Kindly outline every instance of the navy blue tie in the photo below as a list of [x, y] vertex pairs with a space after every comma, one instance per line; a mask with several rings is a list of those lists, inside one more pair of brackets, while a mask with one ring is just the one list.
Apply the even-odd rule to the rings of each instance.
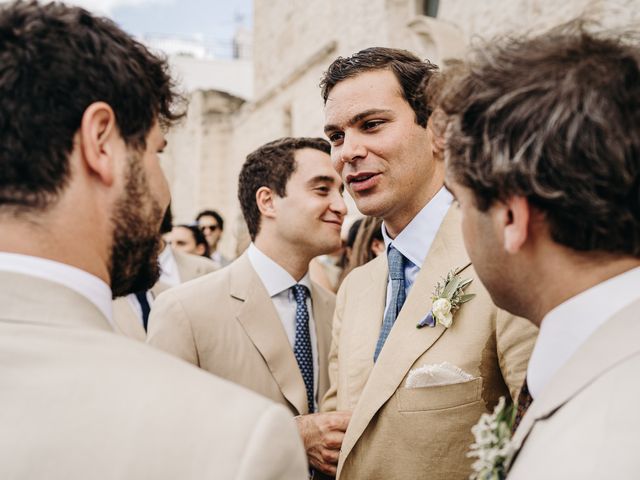
[[389, 274], [392, 292], [389, 304], [385, 313], [379, 337], [374, 354], [374, 362], [376, 361], [384, 344], [403, 305], [406, 297], [405, 290], [404, 265], [404, 256], [396, 249], [391, 245], [387, 254], [388, 258]]
[[307, 287], [296, 283], [292, 288], [296, 302], [295, 337], [293, 351], [303, 378], [306, 390], [308, 406], [308, 412], [312, 414], [315, 410], [314, 391], [314, 372], [312, 350], [309, 328], [309, 315], [306, 302], [308, 291]]
[[147, 298], [147, 291], [140, 291], [134, 293], [141, 307], [142, 312], [143, 326], [145, 331], [147, 331], [148, 321], [150, 313], [150, 305]]

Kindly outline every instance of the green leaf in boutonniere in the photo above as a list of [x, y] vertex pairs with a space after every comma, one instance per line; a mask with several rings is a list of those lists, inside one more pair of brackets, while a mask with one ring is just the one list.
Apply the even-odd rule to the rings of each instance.
[[447, 273], [446, 277], [437, 283], [432, 296], [432, 307], [426, 317], [417, 324], [417, 328], [421, 328], [428, 325], [432, 327], [439, 323], [446, 328], [451, 327], [453, 320], [453, 316], [462, 305], [475, 297], [475, 294], [463, 294], [464, 290], [472, 281], [472, 279], [462, 279], [457, 273], [457, 269], [453, 269]]

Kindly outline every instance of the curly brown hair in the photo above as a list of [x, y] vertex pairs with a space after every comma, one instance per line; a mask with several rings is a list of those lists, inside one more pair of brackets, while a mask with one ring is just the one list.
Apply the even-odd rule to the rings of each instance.
[[114, 111], [119, 131], [127, 145], [140, 149], [145, 148], [145, 139], [156, 120], [166, 126], [183, 115], [174, 106], [181, 97], [174, 91], [166, 62], [151, 53], [108, 19], [96, 17], [84, 9], [56, 3], [40, 5], [36, 2], [17, 2], [0, 6], [0, 147], [0, 208], [43, 209], [55, 200], [68, 181], [70, 170], [68, 157], [73, 148], [73, 139], [80, 126], [83, 113], [90, 104], [97, 101], [107, 102]]
[[315, 149], [330, 155], [330, 144], [322, 138], [312, 138], [302, 137], [296, 138], [286, 137], [268, 143], [260, 147], [248, 155], [239, 175], [238, 196], [242, 211], [252, 240], [254, 240], [259, 231], [261, 215], [256, 202], [256, 191], [263, 186], [270, 188], [280, 197], [286, 197], [286, 184], [296, 169], [296, 164], [294, 155], [295, 151], [307, 148]]
[[544, 213], [553, 240], [578, 251], [595, 251], [640, 256], [640, 51], [636, 43], [626, 41], [625, 36], [590, 32], [582, 22], [572, 22], [535, 37], [509, 38], [484, 45], [475, 50], [470, 62], [453, 75], [441, 105], [450, 118], [447, 140], [447, 170], [454, 180], [472, 190], [477, 207], [484, 212], [495, 203], [515, 195], [526, 197], [530, 204]]

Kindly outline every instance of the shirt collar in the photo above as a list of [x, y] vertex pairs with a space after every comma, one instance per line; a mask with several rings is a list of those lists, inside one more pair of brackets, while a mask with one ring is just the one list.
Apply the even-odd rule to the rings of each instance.
[[39, 278], [65, 286], [91, 301], [113, 326], [112, 301], [112, 291], [108, 284], [99, 278], [85, 271], [70, 265], [51, 260], [33, 256], [0, 252], [0, 271], [19, 273]]
[[544, 317], [535, 346], [530, 359], [527, 375], [527, 383], [531, 394], [534, 399], [540, 394], [551, 379], [591, 335], [602, 325], [616, 313], [624, 308], [639, 297], [637, 286], [640, 285], [640, 267], [637, 267], [588, 289], [557, 306]]
[[310, 290], [311, 286], [308, 271], [300, 281], [296, 282], [294, 278], [281, 266], [265, 254], [252, 242], [247, 251], [249, 259], [258, 276], [264, 285], [270, 297], [289, 289], [297, 283], [305, 286]]
[[400, 233], [393, 239], [389, 236], [383, 223], [382, 228], [382, 232], [387, 252], [391, 243], [406, 258], [418, 267], [422, 266], [439, 228], [453, 200], [453, 196], [446, 188], [442, 187], [438, 192], [422, 209]]

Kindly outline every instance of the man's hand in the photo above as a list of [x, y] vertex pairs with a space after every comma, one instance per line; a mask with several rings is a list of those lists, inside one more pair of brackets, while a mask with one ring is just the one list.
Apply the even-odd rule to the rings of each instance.
[[335, 476], [337, 469], [338, 458], [344, 435], [351, 417], [351, 412], [343, 411], [309, 414], [295, 417], [299, 432], [303, 440], [310, 465], [315, 469], [329, 475]]

